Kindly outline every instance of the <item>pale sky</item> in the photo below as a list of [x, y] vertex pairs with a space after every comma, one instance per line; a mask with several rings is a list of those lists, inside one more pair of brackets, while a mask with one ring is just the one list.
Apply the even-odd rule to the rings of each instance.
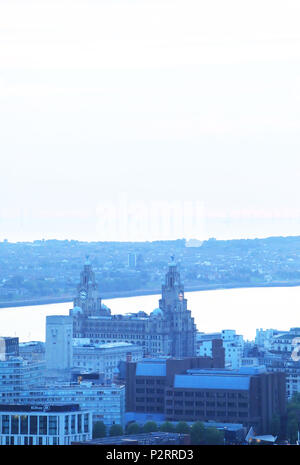
[[[188, 236], [203, 239], [214, 237], [221, 239], [300, 234], [300, 1], [166, 0], [25, 0], [0, 0], [0, 240], [20, 241], [47, 238], [91, 240], [152, 240]], [[170, 223], [162, 227], [161, 222], [171, 213]]]

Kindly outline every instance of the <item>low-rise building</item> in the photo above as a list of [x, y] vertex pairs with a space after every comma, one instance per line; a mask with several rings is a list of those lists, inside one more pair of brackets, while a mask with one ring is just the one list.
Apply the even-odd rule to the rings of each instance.
[[15, 337], [0, 337], [0, 360], [6, 360], [8, 357], [13, 356], [18, 356], [19, 354], [19, 338]]
[[96, 384], [92, 382], [85, 381], [80, 383], [58, 383], [46, 386], [31, 387], [30, 389], [24, 386], [22, 390], [13, 389], [9, 392], [2, 392], [1, 403], [6, 404], [13, 403], [39, 405], [47, 405], [53, 403], [74, 403], [79, 404], [80, 408], [89, 410], [92, 414], [93, 424], [97, 421], [103, 421], [108, 428], [114, 424], [121, 424], [123, 427], [125, 423], [125, 385], [106, 385]]
[[90, 411], [86, 409], [81, 410], [79, 406], [75, 404], [51, 404], [47, 405], [27, 404], [20, 405], [10, 404], [0, 404], [0, 445], [69, 445], [75, 441], [84, 441], [92, 439], [92, 415]]
[[285, 373], [268, 373], [265, 367], [244, 367], [236, 370], [230, 369], [219, 369], [193, 365], [192, 359], [170, 360], [151, 360], [128, 364], [126, 389], [127, 411], [158, 414], [162, 413], [167, 421], [210, 421], [234, 423], [239, 422], [248, 427], [253, 426], [259, 433], [268, 432], [274, 414], [284, 415], [286, 402], [285, 391]]
[[119, 365], [120, 361], [137, 361], [143, 359], [143, 350], [142, 346], [132, 344], [123, 342], [100, 344], [91, 343], [89, 339], [75, 338], [77, 339], [73, 339], [73, 367], [94, 372], [98, 372], [103, 373], [105, 381], [112, 381], [114, 377], [115, 372]]
[[238, 369], [242, 364], [242, 360], [244, 347], [244, 343], [243, 336], [236, 334], [235, 330], [222, 330], [221, 332], [211, 333], [197, 333], [196, 339], [197, 349], [197, 356], [212, 356], [212, 347], [213, 341], [218, 340], [222, 341], [225, 353], [225, 365], [227, 368]]
[[31, 362], [20, 357], [10, 357], [5, 360], [0, 361], [0, 398], [8, 393], [14, 394], [13, 393], [24, 388], [33, 387], [37, 385], [41, 385], [44, 381], [45, 369], [45, 362]]

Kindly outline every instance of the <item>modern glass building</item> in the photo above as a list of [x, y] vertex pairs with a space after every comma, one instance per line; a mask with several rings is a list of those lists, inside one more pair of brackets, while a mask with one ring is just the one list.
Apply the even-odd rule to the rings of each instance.
[[0, 445], [69, 445], [75, 441], [84, 441], [92, 439], [92, 413], [87, 410], [81, 410], [77, 404], [41, 405], [26, 404], [22, 405], [6, 404], [0, 404]]

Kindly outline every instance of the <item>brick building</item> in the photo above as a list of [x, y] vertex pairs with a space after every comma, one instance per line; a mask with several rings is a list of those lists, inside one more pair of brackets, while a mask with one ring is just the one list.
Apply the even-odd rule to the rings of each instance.
[[285, 413], [285, 373], [268, 373], [264, 367], [246, 368], [241, 368], [237, 370], [229, 370], [213, 367], [213, 362], [207, 358], [200, 358], [180, 359], [152, 360], [134, 363], [128, 363], [127, 368], [126, 392], [127, 412], [163, 414], [166, 421], [184, 421], [188, 422], [201, 421], [214, 421], [226, 423], [241, 423], [248, 428], [252, 425], [257, 433], [269, 433], [273, 415], [277, 414], [282, 417]]

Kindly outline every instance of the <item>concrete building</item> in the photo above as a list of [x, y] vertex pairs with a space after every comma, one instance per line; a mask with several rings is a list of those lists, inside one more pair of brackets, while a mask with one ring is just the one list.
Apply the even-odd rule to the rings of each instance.
[[242, 361], [244, 349], [244, 343], [243, 336], [237, 335], [235, 330], [222, 330], [221, 332], [211, 333], [197, 333], [196, 339], [197, 343], [197, 356], [212, 356], [212, 345], [214, 340], [222, 340], [223, 345], [225, 353], [225, 366], [228, 368], [236, 369], [242, 366]]
[[104, 379], [106, 381], [112, 381], [118, 368], [120, 361], [127, 361], [125, 360], [137, 361], [143, 359], [143, 350], [142, 346], [132, 344], [124, 342], [109, 343], [103, 344], [92, 344], [89, 339], [74, 338], [73, 341], [73, 367], [93, 372], [98, 372], [103, 373]]
[[285, 333], [284, 331], [280, 331], [275, 329], [269, 329], [263, 330], [262, 328], [260, 329], [256, 329], [256, 332], [255, 343], [259, 348], [263, 348], [267, 350], [271, 349], [272, 342], [274, 337]]
[[244, 348], [244, 341], [242, 335], [237, 335], [235, 330], [227, 330], [221, 330], [221, 337], [223, 342], [223, 346], [225, 350], [225, 367], [235, 369], [241, 367], [242, 363], [243, 354]]
[[87, 410], [80, 410], [79, 406], [75, 404], [59, 405], [38, 405], [26, 404], [22, 405], [6, 404], [0, 404], [0, 445], [69, 445], [75, 441], [84, 441], [92, 439], [92, 414]]
[[19, 354], [19, 338], [15, 337], [0, 337], [0, 361], [6, 360], [8, 357], [13, 356], [18, 356]]
[[31, 341], [27, 342], [23, 342], [19, 343], [19, 354], [22, 358], [32, 362], [41, 361], [45, 361], [45, 342], [39, 341]]
[[184, 297], [184, 288], [175, 262], [173, 258], [169, 264], [169, 269], [165, 277], [165, 282], [162, 287], [162, 297], [159, 301], [159, 306], [149, 315], [143, 312], [127, 315], [112, 315], [110, 310], [102, 304], [94, 274], [89, 261], [86, 262], [80, 277], [80, 282], [77, 288], [77, 295], [74, 300], [74, 307], [70, 310], [70, 314], [73, 318], [73, 334], [75, 338], [89, 338], [94, 343], [100, 343], [125, 342], [139, 345], [143, 347], [144, 355], [169, 355], [174, 357], [195, 356], [196, 352], [196, 327], [190, 312], [187, 308], [187, 301]]
[[91, 381], [82, 381], [84, 382], [64, 383], [53, 383], [48, 385], [30, 386], [23, 386], [21, 390], [17, 390], [15, 386], [11, 386], [10, 390], [2, 391], [1, 396], [1, 403], [6, 404], [15, 403], [37, 405], [48, 405], [52, 403], [64, 404], [71, 403], [77, 403], [81, 409], [86, 409], [92, 413], [92, 422], [103, 421], [108, 428], [113, 424], [121, 424], [123, 427], [125, 423], [125, 386], [97, 384]]
[[72, 317], [62, 315], [46, 316], [46, 337], [45, 352], [46, 368], [49, 373], [53, 372], [54, 373], [61, 371], [67, 371], [71, 369], [73, 365], [73, 351], [72, 347], [73, 329], [73, 322]]
[[45, 362], [30, 362], [19, 357], [10, 357], [4, 361], [0, 361], [0, 394], [1, 398], [18, 395], [19, 399], [22, 397], [20, 391], [24, 388], [29, 388], [43, 384], [45, 375]]
[[189, 369], [204, 368], [220, 368], [224, 367], [224, 353], [221, 347], [216, 346], [214, 350], [217, 356], [213, 357], [173, 358], [166, 357], [145, 359], [140, 362], [127, 362], [126, 367], [126, 412], [133, 412], [159, 414], [165, 414], [164, 398], [165, 392], [165, 387], [171, 383], [175, 373], [184, 372]]
[[291, 358], [292, 353], [297, 346], [300, 346], [300, 328], [291, 328], [290, 331], [285, 332], [274, 335], [270, 341], [269, 350], [274, 353], [277, 353], [287, 358]]
[[285, 413], [285, 373], [268, 373], [264, 367], [248, 368], [242, 368], [235, 370], [192, 367], [193, 361], [183, 360], [151, 360], [128, 365], [126, 389], [127, 408], [128, 412], [163, 414], [166, 421], [184, 421], [188, 422], [201, 421], [212, 421], [226, 423], [241, 423], [248, 428], [252, 426], [259, 433], [268, 433], [274, 413], [282, 417]]

